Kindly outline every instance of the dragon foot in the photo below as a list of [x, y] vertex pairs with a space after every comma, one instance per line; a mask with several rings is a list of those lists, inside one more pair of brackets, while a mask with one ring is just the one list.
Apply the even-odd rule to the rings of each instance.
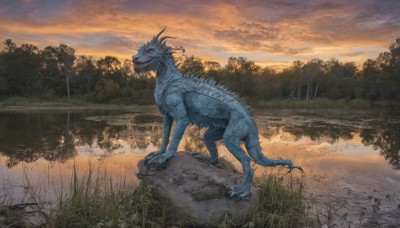
[[165, 167], [166, 166], [166, 162], [172, 157], [174, 153], [168, 152], [156, 152], [153, 154], [149, 154], [145, 159], [145, 163], [149, 166], [161, 167]]
[[165, 152], [163, 151], [154, 151], [156, 152], [152, 152], [148, 154], [145, 158], [145, 164], [147, 165], [149, 161], [155, 157], [160, 155], [161, 154]]
[[202, 161], [208, 162], [212, 164], [216, 164], [218, 161], [218, 159], [216, 158], [214, 159], [210, 157], [203, 155], [200, 153], [192, 153], [192, 155], [193, 157]]
[[233, 197], [239, 197], [237, 198], [242, 199], [249, 195], [249, 187], [248, 187], [244, 185], [240, 186], [235, 187], [228, 191], [228, 196]]

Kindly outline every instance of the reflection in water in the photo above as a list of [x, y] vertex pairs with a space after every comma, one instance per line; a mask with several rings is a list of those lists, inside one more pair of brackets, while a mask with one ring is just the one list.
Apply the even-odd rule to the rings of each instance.
[[323, 139], [332, 144], [336, 142], [339, 139], [348, 140], [352, 139], [352, 133], [355, 130], [350, 128], [351, 127], [336, 126], [332, 124], [326, 124], [318, 122], [314, 122], [316, 123], [300, 126], [285, 126], [284, 131], [288, 132], [295, 136], [299, 139], [303, 136], [307, 136], [314, 141]]
[[[7, 167], [13, 167], [21, 161], [33, 162], [40, 158], [50, 161], [56, 161], [63, 162], [77, 155], [83, 151], [77, 151], [77, 147], [93, 148], [92, 152], [102, 157], [110, 155], [115, 152], [124, 153], [135, 151], [154, 150], [160, 146], [162, 134], [162, 116], [148, 113], [125, 113], [108, 111], [98, 112], [37, 112], [0, 112], [0, 153], [8, 158]], [[305, 117], [294, 119], [289, 116], [281, 118], [270, 117], [267, 124], [259, 124], [261, 139], [269, 139], [281, 134], [288, 134], [296, 141], [306, 136], [313, 141], [324, 142], [332, 144], [336, 143], [340, 140], [347, 141], [352, 140], [355, 134], [359, 134], [361, 138], [359, 143], [380, 150], [381, 155], [396, 169], [400, 169], [400, 124], [396, 116], [390, 118], [374, 119], [363, 122], [359, 118], [351, 124], [343, 124], [343, 121], [330, 120], [329, 118]], [[206, 148], [200, 139], [206, 130], [193, 126], [189, 126], [181, 143], [180, 149], [207, 152]]]
[[6, 164], [8, 167], [12, 167], [18, 164], [20, 161], [33, 162], [42, 157], [50, 161], [64, 161], [77, 154], [73, 135], [76, 129], [73, 123], [71, 127], [70, 119], [75, 117], [67, 113], [61, 113], [53, 115], [49, 115], [45, 113], [26, 113], [22, 114], [18, 113], [1, 113], [0, 124], [0, 152], [10, 158], [9, 159]]
[[375, 128], [368, 128], [362, 129], [360, 134], [362, 138], [362, 143], [367, 146], [371, 145], [375, 148], [379, 149], [381, 155], [383, 155], [386, 160], [392, 165], [394, 169], [400, 170], [400, 126], [395, 124], [390, 123], [383, 121], [380, 126], [372, 126]]
[[[143, 150], [147, 148], [151, 142], [155, 146], [159, 145], [160, 137], [159, 130], [161, 131], [159, 124], [160, 118], [152, 119], [157, 121], [156, 126], [150, 125], [144, 125], [114, 124], [103, 121], [93, 121], [84, 119], [89, 113], [81, 112], [0, 112], [0, 153], [8, 158], [6, 165], [10, 168], [15, 166], [22, 161], [29, 163], [37, 161], [40, 158], [50, 161], [56, 161], [63, 162], [79, 154], [77, 147], [82, 146], [86, 146], [90, 148], [95, 147], [99, 148], [103, 156], [111, 154], [125, 144], [128, 143], [132, 149], [138, 149]], [[148, 123], [151, 123], [150, 118], [145, 118]], [[134, 115], [130, 115], [130, 120], [134, 119]], [[149, 131], [153, 137], [148, 137]]]
[[159, 115], [151, 114], [147, 113], [143, 113], [139, 115], [137, 115], [135, 116], [134, 121], [136, 124], [142, 124], [155, 123], [159, 123], [163, 122], [163, 116]]

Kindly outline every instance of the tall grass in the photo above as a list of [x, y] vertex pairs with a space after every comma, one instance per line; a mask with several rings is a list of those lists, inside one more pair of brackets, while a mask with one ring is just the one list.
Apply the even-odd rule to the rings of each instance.
[[289, 176], [286, 178], [280, 175], [266, 175], [259, 179], [256, 184], [260, 190], [259, 193], [259, 201], [256, 209], [251, 219], [251, 221], [255, 227], [305, 227], [310, 223], [310, 219], [308, 218], [305, 206], [306, 204], [306, 200], [304, 190], [304, 185], [303, 180], [294, 178], [293, 176]]
[[153, 194], [142, 184], [133, 181], [123, 180], [116, 182], [106, 172], [100, 172], [100, 170], [96, 170], [90, 164], [86, 174], [78, 174], [74, 165], [71, 181], [67, 193], [63, 193], [59, 194], [57, 206], [51, 210], [49, 226], [52, 227], [131, 227], [168, 226], [170, 221], [168, 207], [159, 201], [157, 197]]
[[26, 166], [23, 166], [22, 175], [23, 173], [23, 182], [20, 186], [23, 190], [23, 199], [15, 199], [14, 196], [13, 187], [7, 186], [4, 181], [5, 177], [3, 172], [1, 173], [3, 181], [3, 185], [0, 191], [0, 227], [44, 227], [48, 222], [49, 218], [46, 212], [46, 207], [48, 204], [46, 197], [46, 190], [43, 185], [32, 184], [28, 176], [28, 170]]

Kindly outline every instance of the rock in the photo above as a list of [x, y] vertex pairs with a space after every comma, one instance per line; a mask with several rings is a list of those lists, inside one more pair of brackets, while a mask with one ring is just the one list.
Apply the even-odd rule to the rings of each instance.
[[157, 169], [153, 167], [148, 167], [144, 164], [144, 160], [139, 161], [138, 166], [138, 176], [149, 188], [153, 189], [160, 198], [168, 202], [172, 208], [172, 215], [177, 222], [181, 225], [187, 224], [197, 226], [217, 226], [223, 223], [230, 226], [237, 226], [245, 223], [246, 218], [254, 211], [258, 200], [258, 195], [256, 189], [252, 186], [250, 195], [243, 199], [231, 198], [226, 195], [227, 191], [232, 187], [240, 184], [244, 175], [237, 171], [230, 163], [220, 157], [218, 164], [214, 165], [194, 158], [190, 152], [178, 152], [175, 156], [168, 161], [165, 169]]

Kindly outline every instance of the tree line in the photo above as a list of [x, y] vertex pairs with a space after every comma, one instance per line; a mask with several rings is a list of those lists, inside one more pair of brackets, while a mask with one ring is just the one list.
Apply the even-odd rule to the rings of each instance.
[[[325, 61], [318, 59], [313, 59], [306, 62], [295, 61], [288, 67], [280, 71], [270, 67], [262, 67], [244, 57], [230, 57], [226, 65], [222, 66], [216, 61], [206, 61], [194, 56], [188, 56], [177, 58], [182, 73], [193, 72], [199, 72], [203, 77], [212, 78], [219, 83], [226, 85], [229, 89], [240, 94], [244, 98], [251, 101], [278, 99], [299, 99], [310, 100], [318, 98], [339, 99], [365, 99], [371, 102], [378, 100], [395, 100], [400, 101], [400, 37], [388, 47], [388, 51], [381, 52], [375, 59], [368, 59], [358, 68], [354, 62], [341, 62], [335, 58]], [[57, 46], [49, 46], [41, 49], [31, 44], [23, 44], [19, 46], [10, 39], [4, 41], [5, 47], [0, 53], [0, 97], [4, 98], [13, 96], [34, 97], [48, 99], [60, 97], [77, 97], [89, 102], [130, 104], [128, 103], [147, 104], [154, 103], [153, 92], [155, 85], [155, 77], [149, 74], [136, 74], [133, 70], [132, 60], [125, 60], [121, 62], [117, 57], [107, 56], [96, 60], [92, 57], [82, 56], [77, 56], [74, 49], [64, 44]]]

